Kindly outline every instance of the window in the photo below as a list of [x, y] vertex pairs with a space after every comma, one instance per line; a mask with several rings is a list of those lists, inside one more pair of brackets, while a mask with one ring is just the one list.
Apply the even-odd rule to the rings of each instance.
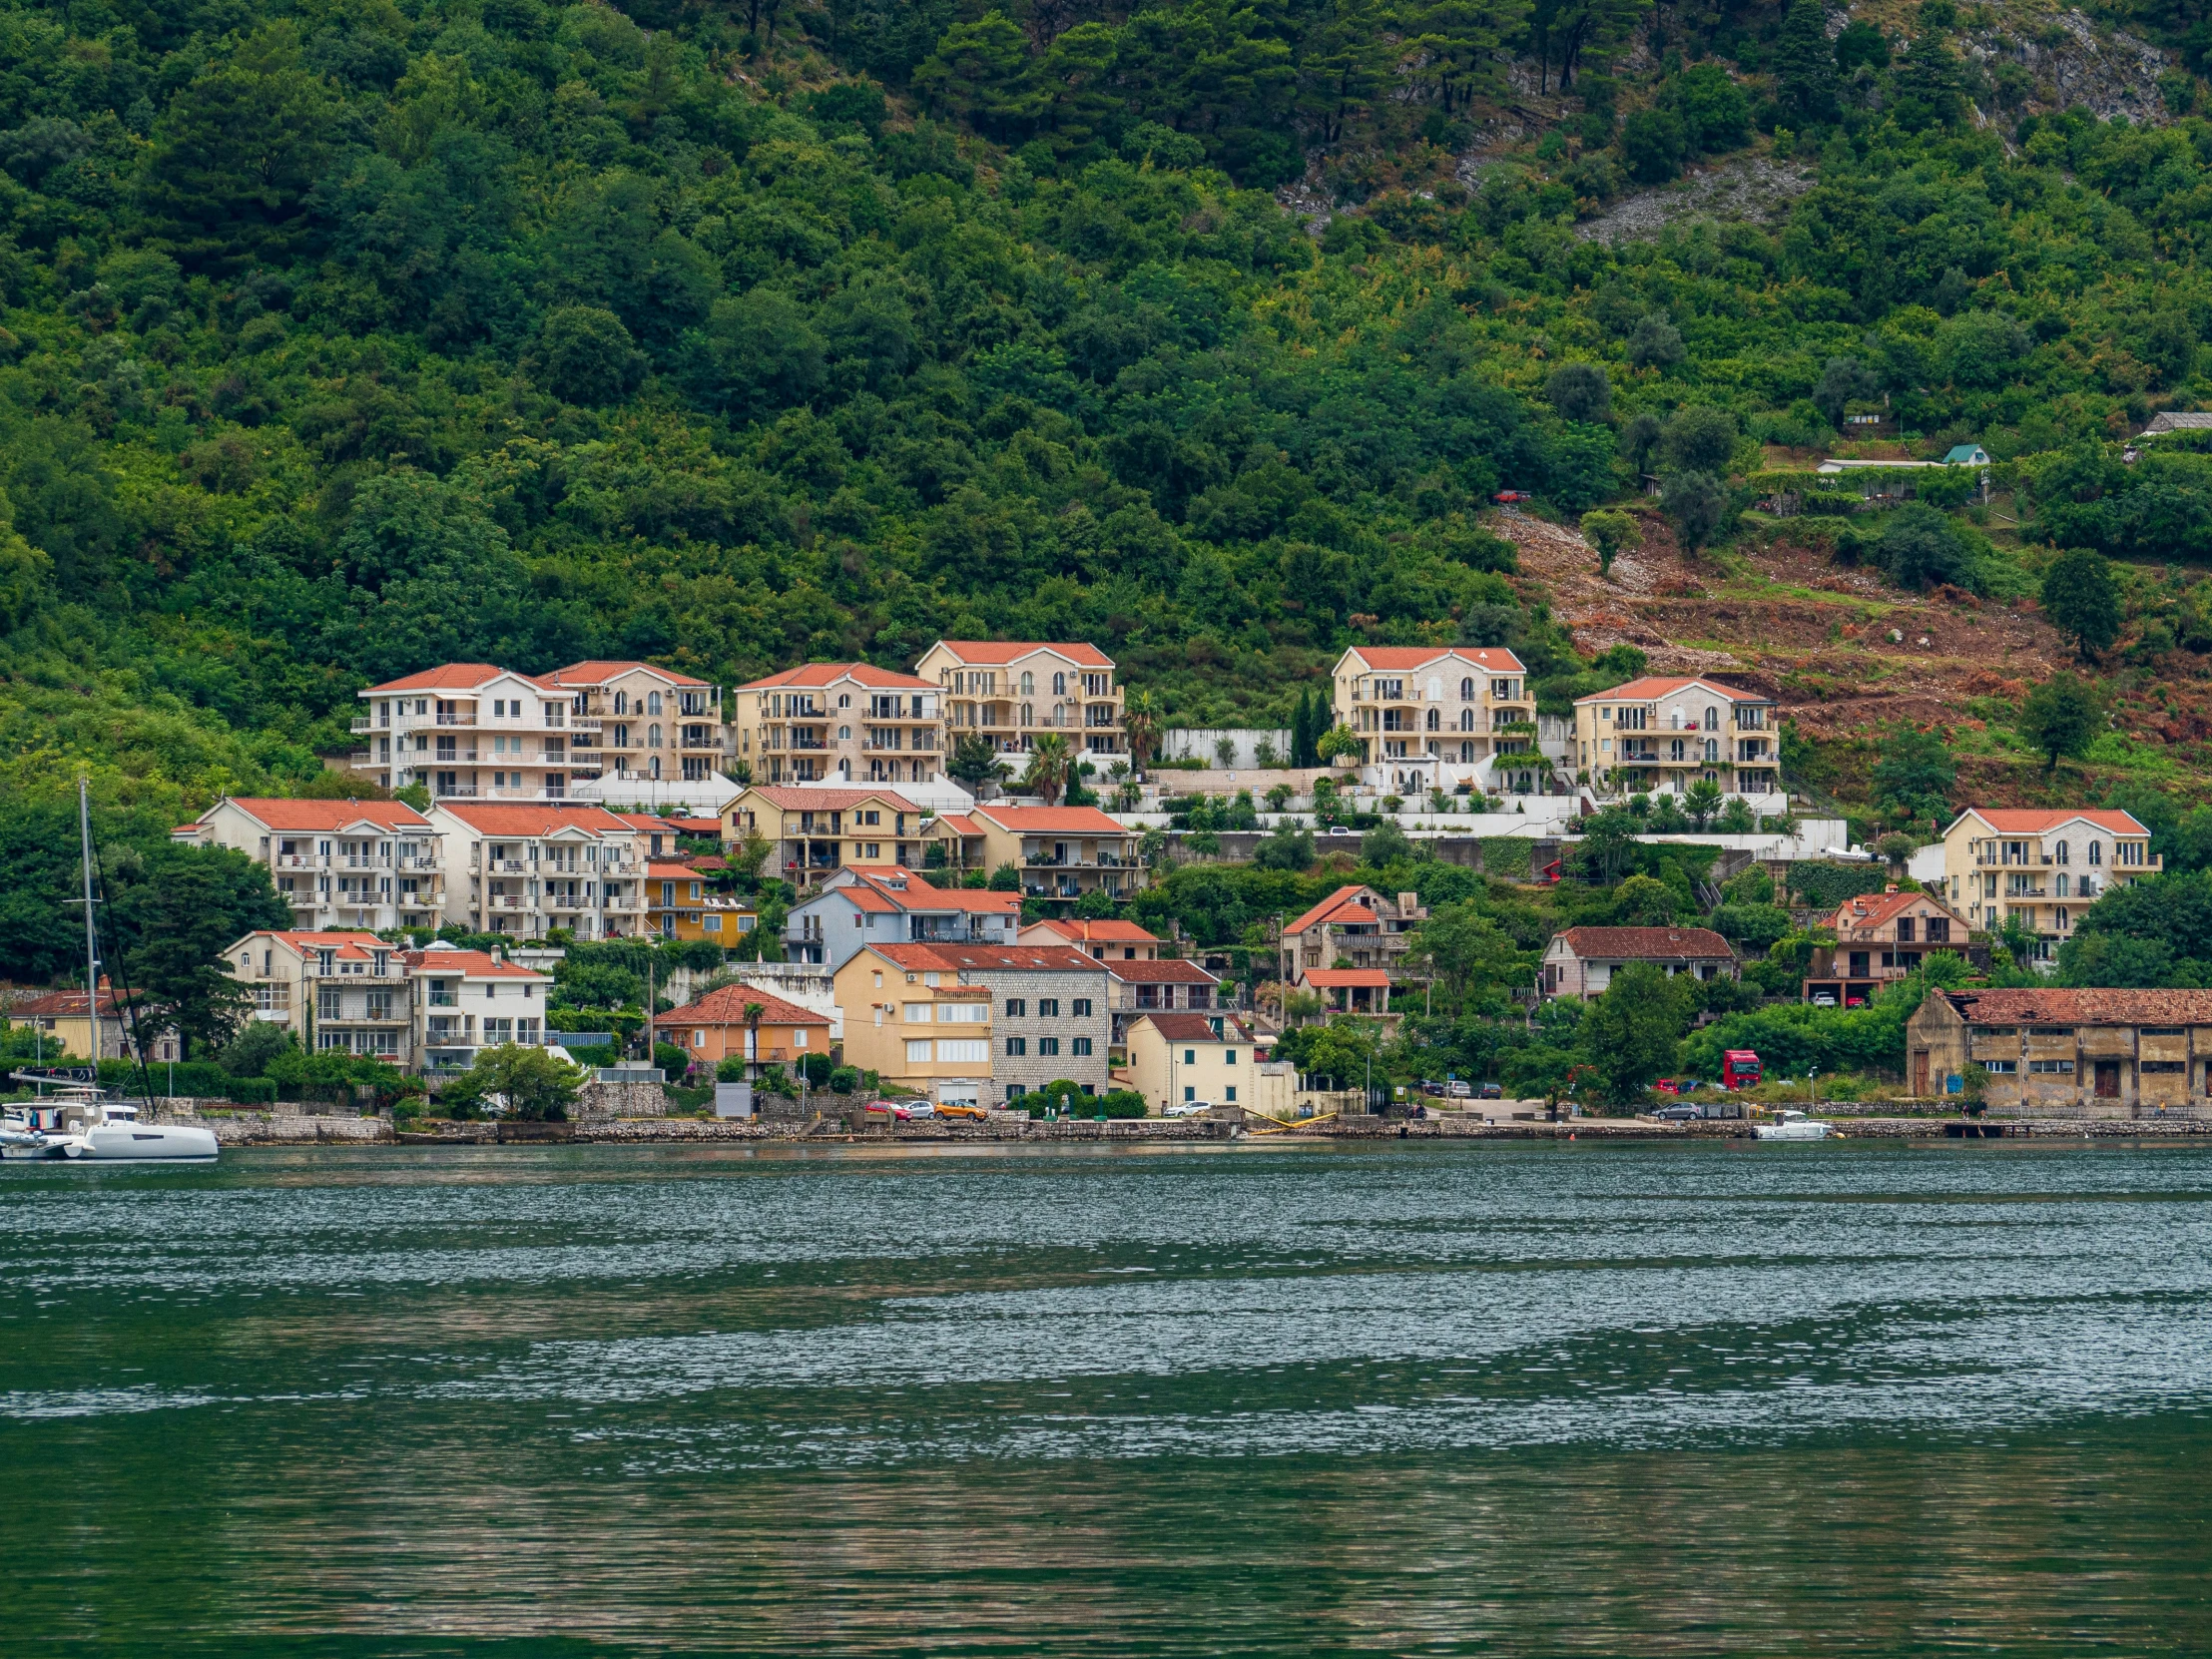
[[2088, 863], [2092, 865], [2101, 865], [2103, 861], [2103, 850], [2101, 842], [2091, 841], [2088, 845]]
[[1092, 1000], [1087, 998], [1078, 998], [1072, 1000], [1070, 1004], [1071, 1017], [1080, 1018], [1090, 1017], [1092, 1013]]
[[809, 1030], [804, 1027], [794, 1028], [793, 1035], [793, 1046], [797, 1049], [806, 1049], [809, 1045]]
[[1195, 1087], [1186, 1084], [1183, 1093], [1184, 1102], [1191, 1102], [1195, 1100]]
[[2144, 842], [2130, 841], [2115, 844], [2118, 854], [2118, 863], [2129, 866], [2142, 866], [2145, 862], [2146, 846]]
[[1914, 942], [1916, 931], [1915, 918], [1910, 916], [1900, 917], [1897, 923], [1896, 938], [1901, 943]]
[[988, 1040], [974, 1039], [958, 1040], [940, 1040], [937, 1044], [937, 1058], [942, 1063], [989, 1064]]
[[2030, 1074], [2070, 1075], [2074, 1072], [2074, 1060], [2030, 1060], [2029, 1069]]
[[1039, 998], [1038, 1003], [1038, 1017], [1047, 1019], [1059, 1017], [1059, 1006], [1057, 998]]
[[1992, 1075], [2015, 1075], [2017, 1070], [2017, 1061], [2010, 1059], [1990, 1060], [1982, 1062], [1985, 1070]]
[[902, 1012], [904, 1023], [930, 1023], [932, 1019], [931, 1004], [924, 1002], [910, 1002], [904, 1004]]
[[1025, 671], [1020, 674], [1020, 694], [1025, 697], [1034, 695], [1034, 678], [1031, 672]]
[[1719, 715], [1716, 707], [1709, 706], [1704, 712], [1704, 727], [1706, 731], [1711, 732], [1719, 731]]
[[1010, 1057], [1023, 1057], [1026, 1053], [1026, 1039], [1021, 1037], [1010, 1037], [1005, 1040], [1005, 1053]]
[[2061, 839], [2055, 843], [2053, 851], [2053, 860], [2055, 864], [2062, 866], [2067, 865], [2070, 861], [2070, 844], [2065, 840]]
[[657, 691], [649, 692], [646, 702], [646, 713], [653, 715], [660, 715], [663, 711], [662, 695]]
[[1086, 1037], [1077, 1037], [1070, 1040], [1070, 1054], [1074, 1056], [1087, 1057], [1093, 1054], [1093, 1039]]
[[2048, 1036], [2055, 1037], [2067, 1037], [2073, 1035], [2073, 1028], [2061, 1026], [2033, 1026], [2028, 1029], [2028, 1034], [2032, 1037]]
[[905, 1043], [905, 1056], [907, 1064], [927, 1064], [931, 1062], [933, 1045], [929, 1039], [908, 1039]]
[[1226, 1085], [1224, 1092], [1224, 1098], [1227, 1103], [1235, 1103], [1237, 1096], [1237, 1089], [1235, 1085]]
[[1224, 1062], [1227, 1066], [1236, 1064], [1237, 1054], [1235, 1049], [1229, 1048], [1224, 1050]]
[[2170, 1037], [2184, 1036], [2187, 1028], [2176, 1026], [2145, 1026], [2140, 1028], [2139, 1034], [2143, 1036]]
[[1020, 1018], [1025, 1017], [1025, 999], [1019, 998], [1007, 998], [1004, 1004], [1005, 1018]]
[[1038, 1039], [1038, 1052], [1040, 1056], [1058, 1056], [1060, 1048], [1059, 1038], [1046, 1036]]
[[1195, 1049], [1186, 1048], [1184, 1051], [1184, 1063], [1188, 1065], [1196, 1063], [1196, 1054]]
[[2139, 1072], [2146, 1074], [2175, 1074], [2184, 1072], [2187, 1068], [2187, 1063], [2183, 1061], [2164, 1061], [2146, 1060], [2139, 1063]]
[[1475, 681], [1470, 677], [1464, 677], [1459, 684], [1459, 700], [1464, 703], [1475, 701]]
[[938, 1023], [986, 1023], [988, 1018], [988, 1004], [979, 1002], [939, 1004]]

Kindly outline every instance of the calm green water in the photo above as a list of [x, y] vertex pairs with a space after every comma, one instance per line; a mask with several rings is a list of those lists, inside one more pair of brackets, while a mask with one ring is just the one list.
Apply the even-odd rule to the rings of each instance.
[[0, 1545], [7, 1559], [0, 1650], [404, 1653], [642, 1651], [876, 1654], [1685, 1653], [2133, 1653], [2211, 1649], [2212, 1154], [2180, 1149], [1845, 1146], [764, 1154], [646, 1149], [228, 1154], [216, 1171], [0, 1169]]

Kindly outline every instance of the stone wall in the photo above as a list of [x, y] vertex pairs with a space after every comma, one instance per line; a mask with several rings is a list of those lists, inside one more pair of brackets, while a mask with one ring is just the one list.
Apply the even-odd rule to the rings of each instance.
[[609, 1082], [591, 1081], [579, 1088], [577, 1115], [579, 1120], [614, 1118], [660, 1118], [666, 1114], [670, 1104], [661, 1084], [648, 1082]]

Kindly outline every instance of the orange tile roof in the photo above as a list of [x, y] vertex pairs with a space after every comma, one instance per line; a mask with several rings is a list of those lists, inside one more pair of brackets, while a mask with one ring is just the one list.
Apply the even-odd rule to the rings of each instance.
[[[86, 1017], [87, 993], [81, 989], [50, 992], [0, 1004], [0, 1012], [12, 1017], [40, 1016], [47, 1017]], [[120, 1005], [116, 991], [104, 982], [98, 995], [98, 1011], [103, 1018], [116, 1016]]]
[[1390, 984], [1390, 976], [1384, 969], [1313, 969], [1304, 971], [1301, 976], [1306, 983], [1323, 989], [1342, 988], [1384, 988]]
[[941, 640], [932, 649], [941, 648], [953, 653], [961, 662], [998, 666], [1012, 663], [1028, 655], [1046, 652], [1055, 653], [1070, 661], [1086, 667], [1112, 668], [1113, 661], [1088, 643], [1012, 642]]
[[2148, 835], [2147, 828], [2125, 811], [2077, 809], [2046, 810], [1969, 808], [1959, 816], [1977, 818], [1998, 833], [2028, 834], [2049, 832], [2072, 823], [2081, 822], [2115, 834], [2130, 835]]
[[814, 689], [829, 686], [841, 679], [849, 679], [859, 685], [880, 689], [936, 691], [931, 682], [912, 675], [879, 668], [866, 663], [813, 663], [798, 666], [736, 687], [739, 692], [797, 687]]
[[1018, 893], [933, 885], [918, 873], [893, 866], [846, 866], [844, 872], [854, 878], [827, 887], [825, 895], [842, 893], [862, 908], [875, 911], [900, 910], [957, 910], [979, 913], [1017, 913], [1022, 902]]
[[2144, 989], [2027, 987], [1946, 992], [1946, 998], [1966, 1018], [1977, 1023], [2121, 1025], [2212, 1025], [2212, 989]]
[[1837, 930], [1878, 928], [1917, 903], [1925, 902], [1964, 926], [1965, 921], [1934, 894], [1926, 891], [1892, 891], [1883, 893], [1860, 895], [1845, 901], [1830, 920]]
[[366, 688], [362, 695], [415, 690], [471, 690], [507, 673], [496, 665], [476, 663], [451, 663]]
[[440, 801], [437, 807], [481, 833], [503, 835], [548, 834], [562, 829], [581, 829], [598, 834], [635, 833], [619, 817], [596, 806], [545, 804], [476, 804], [463, 801]]
[[[634, 828], [649, 831], [678, 832], [675, 823], [653, 815], [617, 813], [615, 817]], [[719, 830], [719, 820], [710, 821]]]
[[1651, 926], [1582, 926], [1571, 928], [1556, 935], [1578, 958], [1608, 960], [1734, 959], [1735, 951], [1726, 939], [1713, 930], [1695, 927], [1674, 928]]
[[887, 806], [893, 810], [919, 814], [920, 809], [896, 794], [883, 789], [843, 789], [756, 786], [746, 792], [748, 797], [757, 797], [784, 811], [842, 811], [871, 802]]
[[1648, 676], [1575, 700], [1576, 706], [1593, 703], [1651, 701], [1693, 686], [1700, 687], [1732, 703], [1769, 703], [1773, 700], [1760, 694], [1738, 690], [1702, 676], [1684, 677], [1652, 677]]
[[[271, 830], [313, 831], [334, 830], [356, 823], [368, 823], [387, 830], [428, 829], [428, 819], [403, 803], [375, 801], [301, 800], [271, 798], [231, 798], [227, 804], [243, 811]], [[199, 823], [205, 824], [218, 808], [211, 808]]]
[[599, 685], [625, 674], [640, 671], [651, 673], [676, 686], [707, 688], [710, 682], [643, 662], [592, 660], [562, 668], [545, 677], [545, 682], [553, 686], [572, 687]]
[[687, 880], [700, 878], [701, 872], [685, 862], [648, 859], [647, 874], [649, 878]]
[[830, 1026], [829, 1016], [810, 1010], [759, 988], [740, 983], [719, 988], [682, 1007], [657, 1016], [657, 1025], [664, 1028], [676, 1024], [743, 1026], [753, 1023], [746, 1010], [750, 1003], [762, 1006], [761, 1024], [765, 1026]]
[[[1376, 913], [1365, 901], [1370, 890], [1361, 884], [1343, 886], [1286, 926], [1283, 931], [1287, 935], [1300, 933], [1325, 921], [1355, 920], [1372, 921], [1378, 919]], [[1339, 915], [1340, 909], [1356, 909], [1359, 915]]]
[[1352, 647], [1351, 651], [1365, 662], [1371, 670], [1407, 672], [1450, 659], [1471, 663], [1488, 671], [1525, 672], [1523, 662], [1511, 651], [1503, 648], [1439, 647]]
[[450, 972], [465, 978], [518, 978], [550, 982], [551, 976], [516, 964], [502, 961], [486, 952], [456, 948], [412, 950], [401, 953], [409, 967], [432, 972]]
[[984, 827], [975, 823], [971, 817], [964, 815], [942, 815], [935, 821], [949, 830], [952, 833], [965, 836], [980, 836], [986, 833]]
[[371, 931], [360, 929], [315, 930], [311, 929], [259, 929], [246, 937], [273, 939], [294, 947], [318, 949], [361, 945], [380, 946], [384, 943]]
[[1039, 808], [977, 807], [972, 815], [1013, 833], [1108, 834], [1119, 836], [1132, 832], [1100, 809], [1088, 807], [1066, 808]]
[[1116, 980], [1136, 984], [1188, 983], [1220, 984], [1220, 978], [1195, 962], [1181, 958], [1118, 960], [1109, 958], [1100, 963]]
[[1140, 925], [1126, 920], [1060, 918], [1044, 918], [1034, 925], [1053, 931], [1074, 943], [1100, 942], [1159, 944], [1161, 940]]

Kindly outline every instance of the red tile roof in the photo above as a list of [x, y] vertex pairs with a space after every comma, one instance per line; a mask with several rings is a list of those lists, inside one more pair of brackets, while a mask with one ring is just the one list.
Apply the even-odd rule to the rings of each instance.
[[647, 877], [659, 880], [690, 880], [700, 878], [701, 872], [685, 862], [653, 859], [649, 859], [646, 868]]
[[862, 663], [810, 663], [737, 686], [738, 691], [770, 690], [790, 687], [813, 688], [827, 687], [841, 679], [849, 679], [856, 684], [877, 689], [935, 691], [933, 683], [915, 676]]
[[600, 685], [626, 674], [643, 671], [654, 675], [673, 685], [687, 687], [708, 687], [710, 682], [639, 661], [610, 661], [594, 660], [571, 665], [555, 671], [544, 679], [547, 684], [564, 687], [579, 687]]
[[956, 910], [972, 913], [1014, 913], [1020, 910], [1021, 897], [1016, 893], [976, 889], [937, 887], [915, 872], [891, 866], [844, 866], [850, 880], [836, 882], [826, 890], [846, 895], [859, 907], [873, 911], [905, 910]]
[[1976, 1023], [2106, 1025], [2212, 1025], [2212, 989], [2142, 989], [2029, 987], [1946, 992], [1946, 999], [1968, 1019]]
[[2136, 836], [2147, 835], [2149, 830], [2124, 811], [2075, 809], [2045, 810], [1968, 808], [1960, 817], [1976, 817], [1998, 833], [2031, 834], [2050, 832], [2073, 823], [2084, 823], [2115, 834]]
[[1112, 661], [1095, 647], [1085, 643], [1001, 642], [986, 641], [940, 640], [936, 646], [954, 654], [961, 662], [996, 666], [1009, 664], [1029, 655], [1045, 652], [1055, 653], [1078, 665], [1097, 668], [1112, 668]]
[[1699, 687], [1732, 703], [1768, 703], [1773, 700], [1760, 694], [1734, 689], [1706, 677], [1652, 677], [1648, 676], [1575, 700], [1576, 706], [1595, 703], [1653, 701], [1693, 686]]
[[[363, 822], [386, 830], [428, 829], [428, 819], [402, 803], [377, 801], [301, 800], [267, 798], [231, 798], [227, 804], [241, 810], [273, 831], [330, 831]], [[198, 822], [204, 825], [224, 803], [220, 803]]]
[[[86, 1017], [87, 993], [81, 989], [55, 991], [18, 999], [0, 1006], [0, 1012], [12, 1017]], [[104, 985], [99, 994], [98, 1009], [102, 1017], [115, 1017], [119, 1006], [117, 995], [111, 987]]]
[[1118, 981], [1135, 984], [1186, 983], [1219, 984], [1220, 978], [1196, 963], [1185, 959], [1172, 958], [1145, 960], [1116, 960], [1109, 958], [1100, 964]]
[[362, 695], [419, 690], [471, 690], [507, 673], [496, 665], [476, 663], [450, 663], [366, 688]]
[[1156, 1011], [1142, 1014], [1135, 1023], [1149, 1022], [1164, 1038], [1174, 1042], [1196, 1042], [1251, 1043], [1256, 1040], [1249, 1028], [1236, 1018], [1223, 1016], [1222, 1033], [1217, 1037], [1210, 1022], [1210, 1016], [1201, 1013], [1163, 1012]]
[[1391, 982], [1387, 971], [1381, 969], [1310, 969], [1303, 972], [1301, 977], [1305, 983], [1323, 989], [1346, 988], [1386, 988]]
[[1127, 835], [1130, 831], [1110, 816], [1095, 808], [1022, 808], [993, 806], [975, 808], [971, 816], [982, 819], [1008, 832], [1030, 834]]
[[478, 832], [495, 835], [546, 835], [564, 829], [581, 829], [597, 834], [634, 834], [633, 829], [620, 818], [596, 806], [545, 804], [483, 804], [446, 800], [436, 806]]
[[1966, 927], [1967, 923], [1933, 893], [1925, 891], [1897, 891], [1863, 895], [1846, 900], [1831, 919], [1831, 924], [1840, 934], [1848, 930], [1874, 929], [1885, 925], [1917, 903], [1926, 903]]
[[920, 809], [896, 794], [883, 789], [836, 789], [798, 787], [756, 786], [746, 792], [748, 798], [756, 797], [783, 811], [844, 811], [863, 804], [876, 803], [898, 811], [918, 814]]
[[1364, 661], [1371, 670], [1409, 672], [1437, 663], [1454, 660], [1472, 664], [1492, 672], [1524, 672], [1524, 665], [1512, 651], [1501, 648], [1438, 647], [1352, 647], [1352, 652]]
[[[634, 828], [651, 832], [678, 833], [675, 823], [654, 815], [617, 813], [615, 817]], [[720, 819], [710, 821], [719, 832]]]
[[942, 815], [935, 822], [956, 835], [980, 837], [986, 833], [984, 827], [975, 823], [973, 819], [965, 815]]
[[1032, 925], [1039, 928], [1047, 929], [1074, 943], [1138, 943], [1159, 944], [1161, 940], [1138, 924], [1123, 920], [1062, 918], [1045, 918]]
[[760, 1023], [765, 1026], [830, 1026], [829, 1016], [810, 1010], [759, 988], [740, 983], [719, 988], [682, 1007], [656, 1017], [660, 1028], [678, 1024], [744, 1026], [752, 1023], [745, 1009], [751, 1003], [763, 1007]]
[[991, 971], [1100, 971], [1103, 965], [1068, 946], [998, 946], [940, 942], [899, 944], [876, 944], [868, 947], [905, 970], [934, 969], [945, 971], [976, 969]]
[[456, 948], [412, 950], [401, 952], [402, 957], [410, 968], [436, 973], [450, 973], [467, 978], [496, 978], [525, 979], [550, 982], [552, 976], [515, 964], [502, 961], [486, 952]]
[[356, 929], [326, 930], [300, 929], [262, 929], [246, 937], [272, 939], [300, 950], [348, 947], [383, 947], [383, 942], [372, 931]]
[[1674, 928], [1650, 926], [1601, 927], [1580, 925], [1556, 935], [1580, 960], [1683, 960], [1734, 959], [1734, 949], [1724, 937], [1709, 929], [1693, 927]]
[[711, 816], [674, 818], [665, 821], [680, 832], [697, 836], [713, 836], [719, 834], [721, 827], [720, 819]]
[[1359, 884], [1343, 886], [1292, 922], [1287, 923], [1284, 929], [1285, 936], [1300, 933], [1325, 921], [1344, 921], [1373, 922], [1379, 918], [1368, 902], [1371, 889]]

